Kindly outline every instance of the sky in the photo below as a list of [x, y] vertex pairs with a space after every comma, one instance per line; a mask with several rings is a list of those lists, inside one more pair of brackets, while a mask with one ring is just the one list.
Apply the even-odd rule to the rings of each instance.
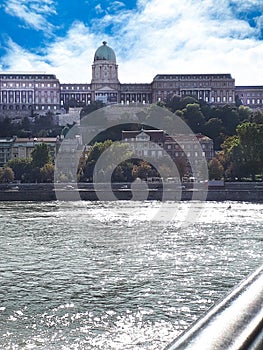
[[91, 83], [91, 67], [96, 49], [105, 41], [115, 51], [119, 68], [119, 79], [121, 83], [151, 83], [156, 74], [217, 73], [230, 73], [236, 81], [236, 85], [263, 85], [263, 0], [122, 0], [118, 1], [102, 0], [0, 0], [0, 71], [25, 72], [43, 72], [56, 75], [62, 83]]

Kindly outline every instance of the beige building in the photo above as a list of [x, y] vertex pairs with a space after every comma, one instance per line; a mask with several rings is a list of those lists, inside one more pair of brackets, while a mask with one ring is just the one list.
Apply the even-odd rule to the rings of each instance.
[[13, 137], [11, 138], [0, 138], [0, 167], [4, 166], [11, 158], [12, 152], [12, 146], [15, 140], [15, 138]]
[[234, 104], [235, 102], [235, 81], [230, 74], [173, 74], [169, 75], [157, 75], [154, 79], [152, 85], [153, 101], [165, 101], [170, 96], [175, 95], [183, 97], [188, 96], [192, 96], [198, 100], [201, 99], [208, 103], [217, 105]]
[[23, 158], [21, 159], [31, 158], [31, 157], [32, 152], [36, 146], [37, 145], [44, 143], [48, 145], [49, 147], [52, 159], [54, 159], [56, 155], [57, 151], [58, 142], [59, 142], [58, 138], [53, 138], [48, 137], [44, 138], [15, 138], [13, 141], [11, 149], [11, 154], [10, 159]]
[[139, 131], [122, 131], [122, 142], [127, 142], [129, 145], [132, 152], [140, 158], [160, 158], [170, 156], [173, 160], [184, 159], [191, 165], [196, 165], [205, 159], [208, 161], [214, 157], [214, 153], [213, 140], [206, 136], [200, 134], [194, 135], [184, 135], [180, 134], [171, 136], [166, 134], [163, 130], [143, 130]]
[[48, 137], [42, 138], [21, 138], [14, 137], [10, 138], [0, 138], [0, 166], [4, 166], [9, 160], [16, 159], [22, 159], [31, 158], [31, 154], [34, 149], [36, 145], [44, 143], [48, 145], [49, 147], [52, 159], [55, 159], [60, 141], [58, 138], [52, 138]]
[[263, 107], [263, 86], [238, 86], [235, 88], [236, 94], [242, 104], [251, 108], [252, 109], [262, 109]]
[[227, 104], [234, 105], [237, 95], [243, 104], [252, 108], [263, 108], [263, 86], [235, 86], [235, 80], [229, 73], [225, 74], [158, 74], [154, 77], [152, 82], [139, 84], [120, 83], [118, 76], [118, 65], [114, 50], [105, 42], [95, 51], [92, 67], [92, 76], [91, 81], [84, 84], [72, 83], [60, 83], [56, 76], [51, 74], [24, 72], [26, 73], [16, 73], [0, 72], [0, 115], [16, 116], [31, 113], [44, 114], [51, 110], [55, 114], [61, 112], [70, 105], [80, 106], [87, 105], [94, 101], [101, 101], [106, 104], [129, 104], [138, 103], [147, 104], [165, 100], [174, 94], [182, 97], [191, 95], [197, 99], [201, 99], [212, 105], [223, 105]]
[[60, 84], [55, 75], [45, 74], [22, 73], [18, 74], [10, 73], [0, 73], [0, 112], [8, 114], [8, 113], [13, 114], [25, 113], [28, 115], [35, 112], [60, 111]]

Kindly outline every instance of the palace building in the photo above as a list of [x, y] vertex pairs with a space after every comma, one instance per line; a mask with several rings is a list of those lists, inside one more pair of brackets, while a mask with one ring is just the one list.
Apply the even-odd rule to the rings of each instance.
[[136, 103], [149, 104], [164, 101], [172, 95], [185, 96], [192, 96], [197, 99], [201, 99], [212, 105], [234, 105], [236, 98], [244, 105], [254, 109], [263, 107], [263, 86], [235, 86], [235, 79], [229, 74], [157, 74], [151, 83], [133, 84], [120, 83], [118, 76], [118, 67], [115, 52], [105, 42], [96, 50], [92, 67], [92, 78], [90, 83], [85, 84], [71, 83], [67, 84], [63, 83], [53, 74], [35, 73], [18, 73], [0, 72], [0, 115], [8, 115], [13, 116], [31, 113], [44, 114], [48, 112], [59, 113], [71, 102], [81, 105], [87, 105], [94, 101], [100, 101], [106, 104], [131, 104]]

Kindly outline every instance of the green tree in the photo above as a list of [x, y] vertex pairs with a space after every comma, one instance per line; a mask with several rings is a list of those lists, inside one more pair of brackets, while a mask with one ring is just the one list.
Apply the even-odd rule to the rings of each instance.
[[103, 102], [99, 101], [92, 101], [91, 103], [83, 107], [80, 113], [80, 117], [82, 118], [87, 115], [99, 109], [104, 107], [106, 105]]
[[200, 133], [204, 124], [205, 120], [205, 119], [200, 109], [200, 107], [198, 103], [193, 103], [185, 105], [187, 107], [183, 109], [184, 119], [188, 125], [192, 130], [195, 133]]
[[32, 160], [30, 159], [25, 159], [19, 158], [17, 159], [12, 159], [8, 161], [7, 166], [11, 168], [13, 170], [15, 178], [15, 180], [23, 182], [27, 182], [31, 181], [32, 171]]
[[237, 134], [239, 138], [242, 150], [243, 158], [243, 164], [246, 170], [246, 173], [251, 175], [253, 180], [255, 180], [255, 175], [262, 171], [263, 149], [263, 125], [249, 122], [241, 123], [237, 128]]
[[258, 110], [254, 112], [253, 113], [251, 116], [251, 122], [254, 123], [259, 124], [263, 124], [263, 112], [262, 110]]
[[239, 120], [242, 122], [245, 121], [249, 121], [250, 119], [251, 114], [252, 112], [250, 108], [246, 106], [241, 105], [239, 106], [237, 111], [239, 116]]
[[44, 143], [40, 143], [42, 144], [37, 144], [31, 154], [32, 160], [32, 166], [35, 168], [42, 168], [45, 164], [50, 163], [51, 163], [51, 157], [50, 150], [48, 145]]
[[237, 125], [238, 125], [240, 121], [239, 116], [236, 109], [231, 106], [227, 105], [223, 106], [224, 107], [219, 108], [220, 114], [220, 118], [222, 121], [224, 129], [225, 134], [228, 135], [234, 135], [236, 132]]
[[[121, 158], [130, 159], [132, 154], [129, 149], [129, 145], [118, 142], [114, 142], [110, 140], [107, 140], [103, 142], [96, 142], [90, 149], [87, 153], [87, 158], [86, 162], [81, 164], [78, 170], [79, 176], [80, 181], [93, 181], [94, 168], [99, 159], [106, 150], [105, 157], [103, 161], [103, 166], [101, 169], [97, 169], [98, 173], [96, 174], [102, 182], [105, 177], [109, 178], [109, 174], [113, 174], [115, 167], [122, 163]], [[120, 174], [121, 169], [119, 169], [117, 174]]]
[[114, 171], [112, 175], [112, 181], [115, 182], [131, 182], [133, 181], [132, 170], [134, 165], [132, 161], [130, 159], [119, 164]]
[[236, 177], [240, 179], [243, 177], [251, 176], [252, 180], [255, 180], [255, 175], [262, 172], [263, 150], [263, 125], [249, 122], [241, 123], [237, 128], [237, 135], [227, 138], [222, 145], [225, 161], [227, 174], [232, 178]]
[[27, 116], [23, 118], [21, 124], [21, 128], [26, 131], [31, 130], [31, 124], [29, 119]]
[[13, 137], [11, 136], [15, 135], [15, 128], [13, 124], [11, 123], [11, 119], [7, 117], [0, 121], [0, 136], [3, 137]]

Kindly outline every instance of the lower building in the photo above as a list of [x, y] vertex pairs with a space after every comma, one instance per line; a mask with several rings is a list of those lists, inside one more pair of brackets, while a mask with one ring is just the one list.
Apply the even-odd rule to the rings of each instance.
[[48, 145], [49, 147], [51, 157], [54, 161], [57, 151], [59, 140], [58, 138], [47, 137], [43, 138], [41, 137], [39, 138], [14, 138], [14, 140], [12, 144], [11, 151], [10, 159], [24, 159], [31, 158], [31, 156], [32, 152], [37, 145], [44, 143]]
[[15, 137], [11, 137], [13, 138], [0, 138], [0, 167], [4, 166], [11, 158], [12, 151], [12, 147], [15, 140]]
[[214, 156], [213, 140], [208, 137], [201, 134], [193, 135], [180, 134], [171, 136], [166, 133], [162, 130], [141, 130], [139, 131], [122, 131], [122, 142], [128, 143], [132, 152], [139, 158], [146, 159], [156, 159], [168, 157], [175, 161], [184, 161], [186, 164], [186, 168], [188, 175], [192, 175], [192, 168], [203, 167], [204, 158], [208, 163]]

